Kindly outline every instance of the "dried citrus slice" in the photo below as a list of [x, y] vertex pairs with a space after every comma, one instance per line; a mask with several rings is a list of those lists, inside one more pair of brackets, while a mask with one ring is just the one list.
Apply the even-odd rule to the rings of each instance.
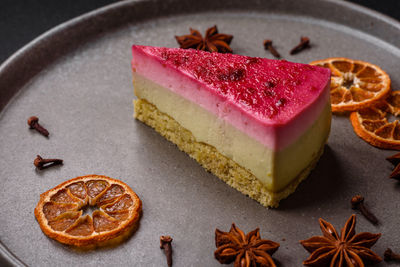
[[[130, 187], [123, 182], [105, 176], [93, 175], [88, 175], [69, 180], [42, 194], [38, 203], [35, 209], [35, 215], [43, 232], [48, 236], [62, 243], [82, 247], [101, 246], [110, 244], [114, 244], [122, 240], [135, 230], [140, 216], [142, 204], [140, 199]], [[86, 214], [88, 210], [94, 210], [91, 214]]]
[[350, 119], [356, 134], [372, 145], [380, 148], [400, 150], [400, 124], [398, 120], [390, 122], [387, 117], [390, 113], [395, 116], [400, 116], [400, 91], [392, 91], [388, 97], [380, 103], [373, 107], [363, 109], [359, 111], [353, 112], [350, 115]]
[[346, 58], [329, 58], [310, 62], [310, 64], [328, 68], [332, 71], [331, 82], [331, 103], [333, 112], [339, 112], [354, 111], [371, 106], [386, 97], [390, 91], [390, 79], [387, 73], [383, 71], [380, 67], [370, 63], [358, 60], [354, 60]]

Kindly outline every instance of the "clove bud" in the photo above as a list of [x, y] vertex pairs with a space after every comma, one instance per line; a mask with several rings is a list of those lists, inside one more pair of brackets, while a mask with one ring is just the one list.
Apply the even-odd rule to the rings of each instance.
[[171, 243], [173, 239], [169, 236], [161, 236], [160, 239], [160, 247], [162, 250], [163, 248], [167, 259], [167, 263], [168, 267], [171, 267], [172, 265], [172, 248]]

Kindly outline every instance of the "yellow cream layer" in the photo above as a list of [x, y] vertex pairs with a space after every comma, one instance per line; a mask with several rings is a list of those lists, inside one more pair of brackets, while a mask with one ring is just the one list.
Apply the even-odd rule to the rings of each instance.
[[139, 98], [144, 99], [156, 106], [158, 110], [167, 114], [192, 133], [197, 142], [203, 142], [215, 147], [221, 154], [231, 159], [246, 169], [254, 175], [272, 192], [278, 192], [282, 190], [299, 175], [300, 172], [305, 169], [316, 156], [326, 141], [329, 134], [331, 117], [330, 103], [327, 104], [316, 121], [297, 141], [280, 151], [274, 151], [266, 147], [262, 144], [213, 114], [196, 104], [145, 78], [137, 73], [133, 73], [135, 95]]

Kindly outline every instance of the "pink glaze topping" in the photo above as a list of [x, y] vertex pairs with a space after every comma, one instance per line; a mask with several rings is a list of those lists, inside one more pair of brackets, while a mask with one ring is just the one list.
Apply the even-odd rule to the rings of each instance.
[[316, 119], [329, 100], [330, 71], [324, 68], [281, 60], [273, 60], [230, 54], [212, 53], [190, 49], [165, 48], [133, 45], [133, 53], [132, 68], [139, 74], [198, 104], [209, 111], [226, 120], [236, 127], [272, 149], [279, 150], [294, 142]]

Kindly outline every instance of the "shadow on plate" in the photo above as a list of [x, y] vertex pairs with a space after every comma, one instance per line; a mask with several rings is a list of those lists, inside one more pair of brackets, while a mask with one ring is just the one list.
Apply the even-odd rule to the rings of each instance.
[[325, 203], [327, 200], [331, 201], [335, 201], [335, 197], [339, 197], [345, 185], [343, 171], [338, 160], [338, 155], [326, 144], [325, 150], [316, 167], [311, 173], [309, 177], [300, 184], [295, 192], [286, 199], [282, 200], [278, 209], [281, 210], [297, 209], [301, 206], [320, 206], [321, 203]]
[[396, 181], [394, 186], [396, 190], [400, 193], [400, 180], [398, 180]]
[[35, 172], [37, 175], [42, 177], [45, 173], [48, 173], [54, 171], [52, 172], [59, 170], [61, 167], [62, 169], [63, 164], [59, 164], [57, 165], [56, 165], [42, 169], [42, 170], [37, 169], [39, 168], [33, 167], [35, 168]]

